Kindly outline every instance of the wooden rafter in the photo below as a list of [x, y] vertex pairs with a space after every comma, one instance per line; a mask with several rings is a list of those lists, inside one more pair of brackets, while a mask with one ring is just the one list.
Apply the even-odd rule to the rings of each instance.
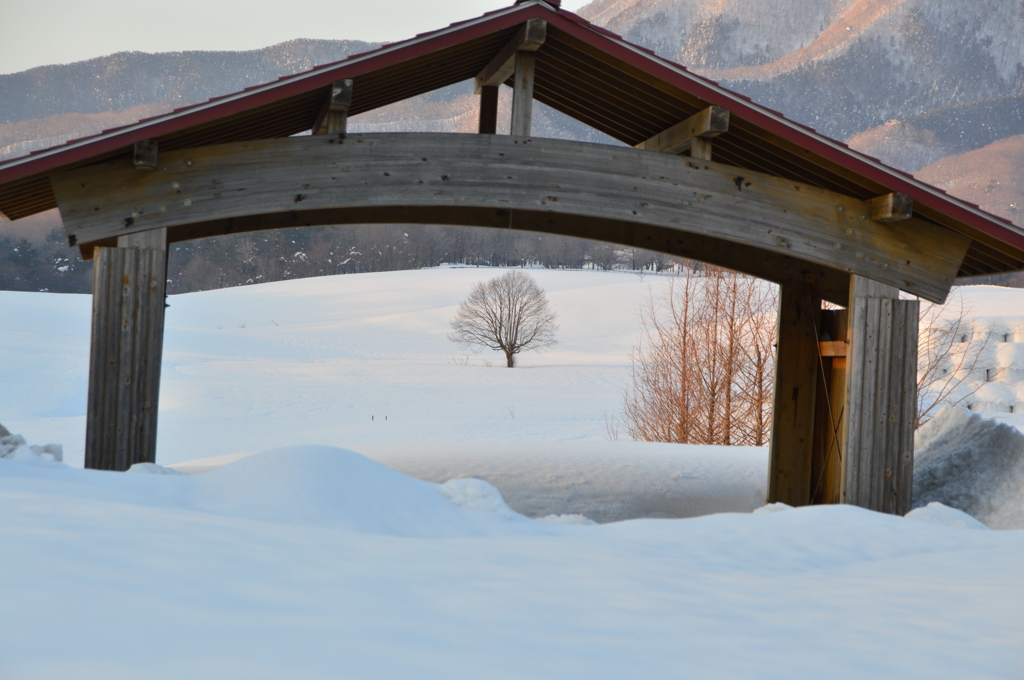
[[476, 77], [474, 90], [476, 94], [480, 94], [483, 87], [490, 86], [498, 86], [504, 83], [511, 77], [515, 70], [515, 57], [520, 52], [532, 52], [538, 50], [543, 44], [546, 38], [547, 22], [542, 19], [534, 18], [525, 22], [514, 38], [505, 45]]
[[312, 134], [316, 135], [323, 134], [346, 134], [348, 113], [352, 100], [353, 82], [350, 78], [333, 82], [328, 100], [324, 105], [312, 129]]
[[690, 151], [692, 157], [710, 161], [710, 140], [727, 131], [729, 127], [729, 111], [717, 106], [711, 106], [636, 145], [638, 149], [654, 151], [678, 155]]

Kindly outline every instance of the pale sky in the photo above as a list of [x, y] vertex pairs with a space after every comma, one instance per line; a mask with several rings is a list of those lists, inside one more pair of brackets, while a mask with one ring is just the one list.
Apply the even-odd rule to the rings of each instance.
[[[249, 50], [297, 38], [352, 39], [371, 41], [397, 41], [513, 4], [513, 0], [303, 0], [288, 2], [257, 0], [0, 0], [0, 74], [17, 72], [42, 65], [73, 62], [122, 51], [162, 52], [192, 50]], [[562, 7], [575, 12], [589, 0], [563, 0]]]

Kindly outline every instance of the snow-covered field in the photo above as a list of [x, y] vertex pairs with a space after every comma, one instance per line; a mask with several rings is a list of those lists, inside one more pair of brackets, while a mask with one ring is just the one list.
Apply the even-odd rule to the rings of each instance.
[[[637, 307], [665, 278], [622, 273], [534, 271], [560, 318], [559, 345], [547, 353], [522, 356], [520, 369], [504, 369], [499, 356], [465, 355], [446, 339], [448, 318], [473, 283], [497, 274], [487, 269], [441, 269], [304, 280], [173, 297], [168, 312], [157, 462], [201, 475], [149, 466], [132, 475], [81, 470], [89, 323], [88, 297], [0, 292], [0, 422], [33, 444], [62, 443], [67, 466], [23, 453], [0, 464], [0, 678], [565, 677], [865, 678], [1022, 678], [1024, 670], [1024, 531], [992, 531], [963, 513], [935, 504], [899, 519], [848, 507], [762, 508], [766, 452], [606, 441], [607, 425], [618, 409], [638, 328]], [[1003, 344], [1024, 342], [1009, 314], [1024, 314], [1024, 291], [968, 290], [975, 312], [1010, 327]], [[990, 359], [1018, 370], [1015, 351], [996, 347]], [[1018, 386], [1002, 371], [1005, 389], [990, 404], [1009, 402]], [[646, 519], [591, 525], [625, 517], [676, 517], [725, 512], [682, 520]]]

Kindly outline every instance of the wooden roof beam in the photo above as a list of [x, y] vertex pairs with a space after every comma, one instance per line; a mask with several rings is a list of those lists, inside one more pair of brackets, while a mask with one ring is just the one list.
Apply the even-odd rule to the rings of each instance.
[[890, 193], [868, 200], [871, 212], [870, 218], [874, 221], [886, 223], [897, 222], [913, 218], [913, 200], [910, 196], [899, 193]]
[[[869, 206], [861, 199], [722, 164], [618, 147], [539, 138], [526, 145], [514, 136], [423, 133], [358, 135], [354, 143], [338, 144], [328, 137], [279, 138], [162, 152], [160, 173], [138, 172], [129, 157], [50, 176], [70, 244], [94, 244], [139, 231], [225, 223], [229, 234], [244, 230], [244, 220], [258, 217], [272, 227], [303, 224], [386, 223], [466, 224], [509, 227], [511, 216], [531, 214], [548, 221], [542, 231], [580, 230], [573, 234], [693, 256], [777, 281], [781, 275], [770, 271], [784, 256], [818, 269], [865, 276], [936, 302], [943, 302], [971, 243], [970, 238], [920, 218], [882, 225], [869, 219]], [[602, 235], [577, 226], [595, 221], [608, 226]], [[802, 276], [805, 265], [795, 265], [788, 276]], [[849, 300], [829, 293], [827, 299], [841, 303]], [[725, 255], [741, 246], [747, 249], [734, 257]], [[476, 222], [480, 210], [491, 216]], [[646, 240], [630, 240], [639, 231]]]
[[499, 86], [508, 80], [515, 71], [516, 61], [516, 55], [520, 52], [533, 52], [538, 50], [543, 44], [546, 38], [547, 22], [542, 19], [534, 18], [527, 21], [520, 29], [512, 40], [506, 44], [483, 70], [476, 76], [474, 92], [478, 94], [482, 94], [482, 88], [489, 86]]
[[156, 140], [150, 139], [146, 139], [135, 143], [133, 151], [133, 164], [137, 169], [150, 170], [156, 170], [158, 162], [158, 144]]
[[330, 94], [312, 129], [312, 134], [316, 135], [323, 134], [347, 134], [347, 118], [352, 99], [353, 82], [351, 78], [333, 82]]
[[729, 130], [729, 110], [715, 106], [711, 106], [636, 145], [634, 148], [678, 155], [690, 151], [692, 157], [711, 161], [711, 139]]

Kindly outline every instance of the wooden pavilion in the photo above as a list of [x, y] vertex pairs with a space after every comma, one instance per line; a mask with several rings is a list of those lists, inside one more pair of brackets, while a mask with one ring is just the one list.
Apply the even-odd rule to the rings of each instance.
[[[502, 10], [308, 71], [0, 164], [0, 217], [14, 220], [58, 206], [70, 244], [96, 263], [85, 466], [122, 471], [137, 462], [154, 462], [168, 244], [202, 237], [284, 227], [385, 223], [421, 223], [499, 227], [584, 237], [650, 249], [727, 267], [778, 283], [781, 291], [768, 499], [796, 505], [843, 502], [901, 515], [911, 508], [918, 301], [899, 299], [899, 291], [941, 303], [957, 278], [1024, 270], [1024, 231], [765, 108], [543, 0], [527, 0]], [[346, 118], [472, 78], [480, 97], [479, 134], [392, 133], [346, 134]], [[532, 101], [537, 100], [624, 143], [624, 147], [531, 137]], [[497, 134], [498, 91], [503, 85], [513, 88], [510, 134]], [[823, 300], [845, 308], [823, 312]]]

